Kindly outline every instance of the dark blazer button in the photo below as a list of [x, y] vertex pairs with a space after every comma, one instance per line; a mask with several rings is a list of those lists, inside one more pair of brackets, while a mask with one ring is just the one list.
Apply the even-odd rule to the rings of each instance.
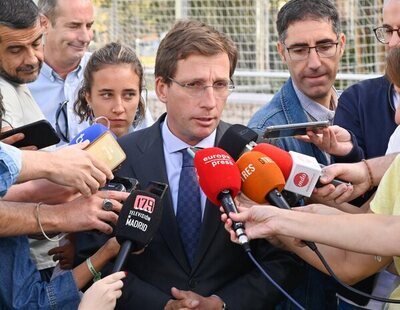
[[197, 286], [197, 281], [194, 279], [190, 279], [189, 282], [189, 286], [192, 290], [193, 289]]

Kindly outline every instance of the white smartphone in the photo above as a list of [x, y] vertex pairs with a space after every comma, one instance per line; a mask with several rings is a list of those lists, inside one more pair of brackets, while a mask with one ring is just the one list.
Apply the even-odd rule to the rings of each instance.
[[306, 135], [307, 131], [311, 130], [317, 133], [322, 129], [328, 127], [331, 123], [328, 121], [315, 121], [317, 122], [296, 123], [281, 125], [276, 125], [267, 127], [264, 133], [263, 137], [270, 139], [276, 139], [286, 137], [292, 137], [298, 135]]

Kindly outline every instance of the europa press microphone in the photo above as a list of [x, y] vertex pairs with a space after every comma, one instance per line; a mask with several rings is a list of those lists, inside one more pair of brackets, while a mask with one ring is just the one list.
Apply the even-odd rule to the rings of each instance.
[[[314, 157], [291, 151], [288, 152], [270, 144], [266, 143], [255, 143], [256, 139], [254, 136], [258, 134], [246, 126], [237, 124], [230, 127], [221, 138], [219, 145], [230, 154], [236, 154], [235, 160], [239, 158], [240, 154], [253, 150], [263, 153], [272, 159], [280, 168], [286, 180], [284, 190], [299, 194], [303, 196], [310, 197], [315, 187], [322, 186], [318, 181], [322, 173], [321, 166]], [[343, 183], [341, 180], [335, 179], [330, 183], [336, 186]]]
[[71, 145], [88, 141], [91, 143], [84, 149], [93, 155], [97, 159], [107, 164], [108, 167], [112, 170], [117, 167], [125, 160], [126, 156], [122, 149], [118, 143], [113, 133], [105, 126], [99, 123], [96, 123], [83, 130], [76, 136], [71, 140], [70, 145]]
[[[188, 151], [194, 158], [194, 165], [196, 169], [199, 180], [199, 184], [204, 193], [211, 202], [217, 206], [221, 205], [228, 216], [230, 212], [239, 213], [233, 199], [240, 192], [241, 182], [239, 170], [235, 162], [230, 155], [220, 148], [214, 147], [199, 150], [194, 148], [189, 148]], [[249, 241], [245, 233], [243, 223], [239, 222], [233, 222], [233, 228], [238, 238], [239, 242], [246, 251], [250, 251]]]
[[146, 247], [150, 242], [157, 230], [161, 221], [162, 213], [161, 203], [168, 186], [167, 184], [155, 182], [150, 182], [145, 190], [134, 190], [125, 201], [119, 215], [118, 221], [115, 230], [115, 235], [121, 247], [115, 262], [112, 272], [116, 272], [121, 270], [129, 254], [133, 251], [138, 251]]

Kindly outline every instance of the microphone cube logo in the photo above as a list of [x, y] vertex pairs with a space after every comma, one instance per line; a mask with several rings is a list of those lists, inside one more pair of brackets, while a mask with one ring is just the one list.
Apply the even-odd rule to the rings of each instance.
[[308, 184], [310, 180], [309, 181], [309, 176], [305, 173], [304, 172], [300, 172], [294, 176], [294, 185], [298, 187], [304, 187]]
[[137, 195], [133, 206], [134, 209], [143, 211], [148, 213], [151, 214], [153, 213], [155, 205], [155, 199], [152, 197], [147, 196], [143, 195]]

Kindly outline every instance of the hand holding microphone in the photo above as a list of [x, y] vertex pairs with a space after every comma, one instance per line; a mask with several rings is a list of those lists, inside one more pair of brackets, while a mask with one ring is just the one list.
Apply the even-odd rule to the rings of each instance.
[[[23, 151], [23, 162], [35, 161], [37, 165], [38, 177], [47, 179], [57, 184], [75, 188], [85, 196], [87, 197], [96, 192], [100, 186], [104, 186], [107, 178], [113, 179], [113, 175], [110, 169], [102, 162], [97, 160], [90, 154], [82, 149], [88, 146], [88, 142], [85, 143], [61, 148], [53, 152], [27, 151]], [[19, 178], [24, 179], [23, 174]]]
[[82, 131], [75, 137], [71, 140], [70, 145], [71, 145], [88, 141], [91, 143], [84, 149], [88, 152], [94, 156], [95, 158], [104, 163], [112, 170], [116, 168], [119, 165], [125, 160], [126, 156], [122, 149], [117, 142], [114, 134], [105, 126], [99, 123], [95, 123]]

